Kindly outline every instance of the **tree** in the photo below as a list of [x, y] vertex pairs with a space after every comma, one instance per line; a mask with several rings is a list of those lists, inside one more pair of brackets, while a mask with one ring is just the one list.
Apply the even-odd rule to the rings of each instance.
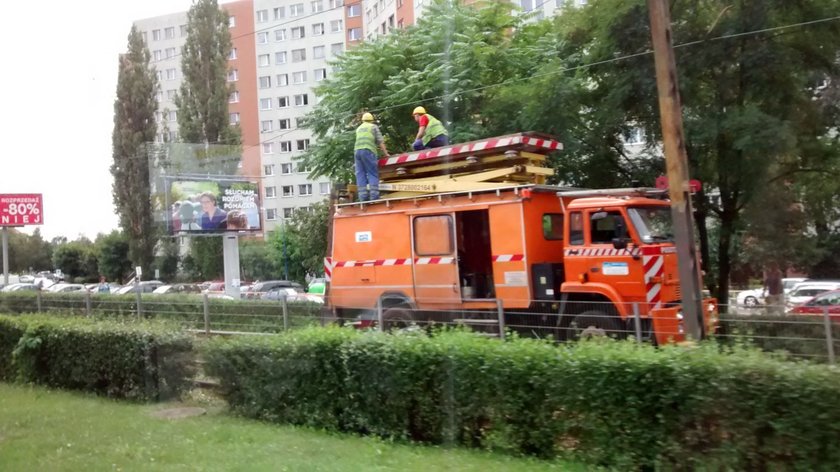
[[295, 212], [289, 224], [289, 237], [294, 241], [293, 248], [293, 256], [300, 266], [304, 274], [319, 275], [323, 273], [324, 267], [324, 258], [327, 252], [327, 238], [329, 218], [329, 202], [321, 202], [313, 205], [308, 209]]
[[351, 176], [354, 136], [353, 131], [362, 112], [369, 110], [375, 113], [390, 151], [395, 152], [409, 148], [418, 127], [410, 115], [415, 106], [421, 105], [446, 123], [453, 143], [487, 136], [488, 117], [482, 110], [494, 96], [494, 88], [482, 89], [487, 85], [525, 77], [533, 67], [533, 52], [515, 41], [510, 32], [522, 26], [523, 17], [511, 15], [513, 3], [504, 1], [483, 3], [479, 6], [465, 6], [458, 2], [437, 0], [430, 4], [428, 12], [413, 26], [404, 31], [398, 30], [375, 41], [365, 43], [346, 52], [337, 62], [335, 75], [315, 90], [320, 99], [318, 106], [307, 116], [307, 125], [317, 136], [316, 142], [302, 158], [307, 166], [313, 169], [313, 176], [324, 175], [347, 181]]
[[31, 236], [13, 229], [9, 230], [9, 268], [11, 272], [23, 273], [31, 271], [52, 270], [52, 248], [49, 242], [44, 241], [40, 233], [40, 229], [36, 228]]
[[261, 240], [243, 240], [240, 245], [240, 264], [242, 271], [242, 281], [268, 280], [281, 278], [283, 272], [282, 265], [282, 255], [278, 253], [273, 245]]
[[193, 237], [190, 241], [190, 254], [184, 258], [183, 265], [185, 272], [194, 280], [216, 280], [222, 278], [224, 274], [222, 237]]
[[178, 109], [177, 118], [181, 140], [188, 143], [223, 144], [239, 144], [240, 136], [239, 129], [230, 125], [227, 105], [232, 88], [227, 80], [228, 68], [228, 59], [231, 49], [231, 38], [228, 25], [229, 19], [228, 14], [220, 9], [216, 0], [197, 0], [189, 10], [187, 22], [187, 39], [182, 51], [181, 62], [183, 74], [183, 81], [174, 101]]
[[157, 236], [154, 225], [151, 207], [149, 167], [145, 145], [154, 141], [156, 129], [155, 112], [157, 108], [156, 93], [158, 89], [157, 75], [150, 65], [150, 54], [139, 31], [133, 25], [128, 37], [128, 52], [120, 56], [117, 92], [117, 98], [114, 105], [114, 127], [112, 135], [113, 157], [111, 172], [114, 178], [113, 187], [113, 196], [119, 219], [120, 226], [128, 238], [130, 260], [136, 265], [141, 266], [148, 271], [152, 264]]
[[91, 242], [80, 239], [63, 244], [55, 248], [53, 255], [53, 263], [56, 268], [62, 271], [68, 281], [75, 282], [90, 282], [98, 280], [98, 275], [96, 253], [94, 246]]
[[132, 273], [132, 264], [128, 256], [129, 252], [129, 242], [127, 236], [122, 232], [116, 230], [107, 235], [100, 235], [95, 242], [98, 265], [98, 271], [100, 275], [105, 276], [107, 280], [117, 281], [121, 282], [126, 275]]

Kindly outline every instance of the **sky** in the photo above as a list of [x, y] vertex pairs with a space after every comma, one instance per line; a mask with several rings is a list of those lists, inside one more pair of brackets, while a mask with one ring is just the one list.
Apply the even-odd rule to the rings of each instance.
[[[3, 151], [0, 155], [0, 193], [42, 193], [44, 205], [44, 223], [40, 228], [46, 240], [60, 235], [72, 239], [84, 235], [92, 239], [100, 232], [106, 233], [118, 227], [112, 198], [111, 141], [119, 55], [127, 50], [127, 37], [133, 21], [188, 10], [192, 0], [111, 0], [87, 1], [45, 0], [39, 3], [5, 2], [3, 14], [7, 20], [0, 30], [0, 44], [4, 44], [4, 73], [0, 75], [0, 90], [5, 90], [6, 116], [2, 127]], [[29, 226], [24, 231], [31, 234], [35, 227]]]

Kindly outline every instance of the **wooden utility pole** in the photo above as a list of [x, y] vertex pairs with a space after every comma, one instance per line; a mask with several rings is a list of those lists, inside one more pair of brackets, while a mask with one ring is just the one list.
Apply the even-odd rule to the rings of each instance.
[[704, 336], [700, 270], [695, 249], [687, 161], [675, 60], [672, 45], [671, 24], [668, 0], [648, 0], [652, 40], [654, 52], [659, 104], [672, 214], [675, 232], [684, 320], [688, 335], [694, 339], [700, 339]]

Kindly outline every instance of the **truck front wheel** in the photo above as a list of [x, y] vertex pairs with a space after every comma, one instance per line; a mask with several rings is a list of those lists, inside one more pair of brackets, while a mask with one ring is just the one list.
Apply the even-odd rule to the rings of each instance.
[[383, 330], [388, 331], [396, 329], [402, 329], [407, 328], [414, 322], [414, 318], [410, 309], [406, 307], [399, 306], [395, 307], [386, 308], [382, 314], [383, 324]]
[[586, 338], [607, 336], [616, 339], [624, 339], [626, 336], [626, 328], [619, 318], [597, 310], [592, 310], [581, 313], [570, 320], [566, 334], [566, 339], [571, 340], [578, 340]]

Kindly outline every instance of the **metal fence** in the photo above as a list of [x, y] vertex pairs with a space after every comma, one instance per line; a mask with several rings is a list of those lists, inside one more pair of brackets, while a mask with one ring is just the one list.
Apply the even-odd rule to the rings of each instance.
[[[641, 342], [655, 341], [657, 336], [682, 336], [684, 327], [671, 316], [662, 320], [649, 317], [645, 304], [629, 304], [623, 308], [626, 316], [616, 316], [619, 310], [611, 304], [587, 302], [585, 306], [560, 305], [557, 301], [522, 301], [520, 309], [504, 308], [499, 300], [473, 300], [481, 309], [418, 309], [405, 305], [380, 304], [372, 307], [359, 304], [339, 310], [327, 310], [319, 303], [260, 300], [224, 300], [205, 295], [144, 295], [56, 294], [45, 292], [23, 293], [0, 293], [0, 313], [45, 313], [97, 317], [153, 318], [176, 323], [185, 329], [206, 334], [270, 334], [303, 327], [330, 324], [350, 325], [362, 329], [408, 330], [450, 326], [464, 326], [489, 336], [504, 338], [512, 334], [562, 341], [604, 335], [619, 338], [631, 338]], [[724, 346], [753, 346], [769, 352], [783, 352], [790, 356], [813, 361], [833, 363], [840, 344], [840, 315], [829, 313], [827, 308], [815, 315], [786, 314], [783, 307], [721, 307], [715, 330], [708, 335]]]

